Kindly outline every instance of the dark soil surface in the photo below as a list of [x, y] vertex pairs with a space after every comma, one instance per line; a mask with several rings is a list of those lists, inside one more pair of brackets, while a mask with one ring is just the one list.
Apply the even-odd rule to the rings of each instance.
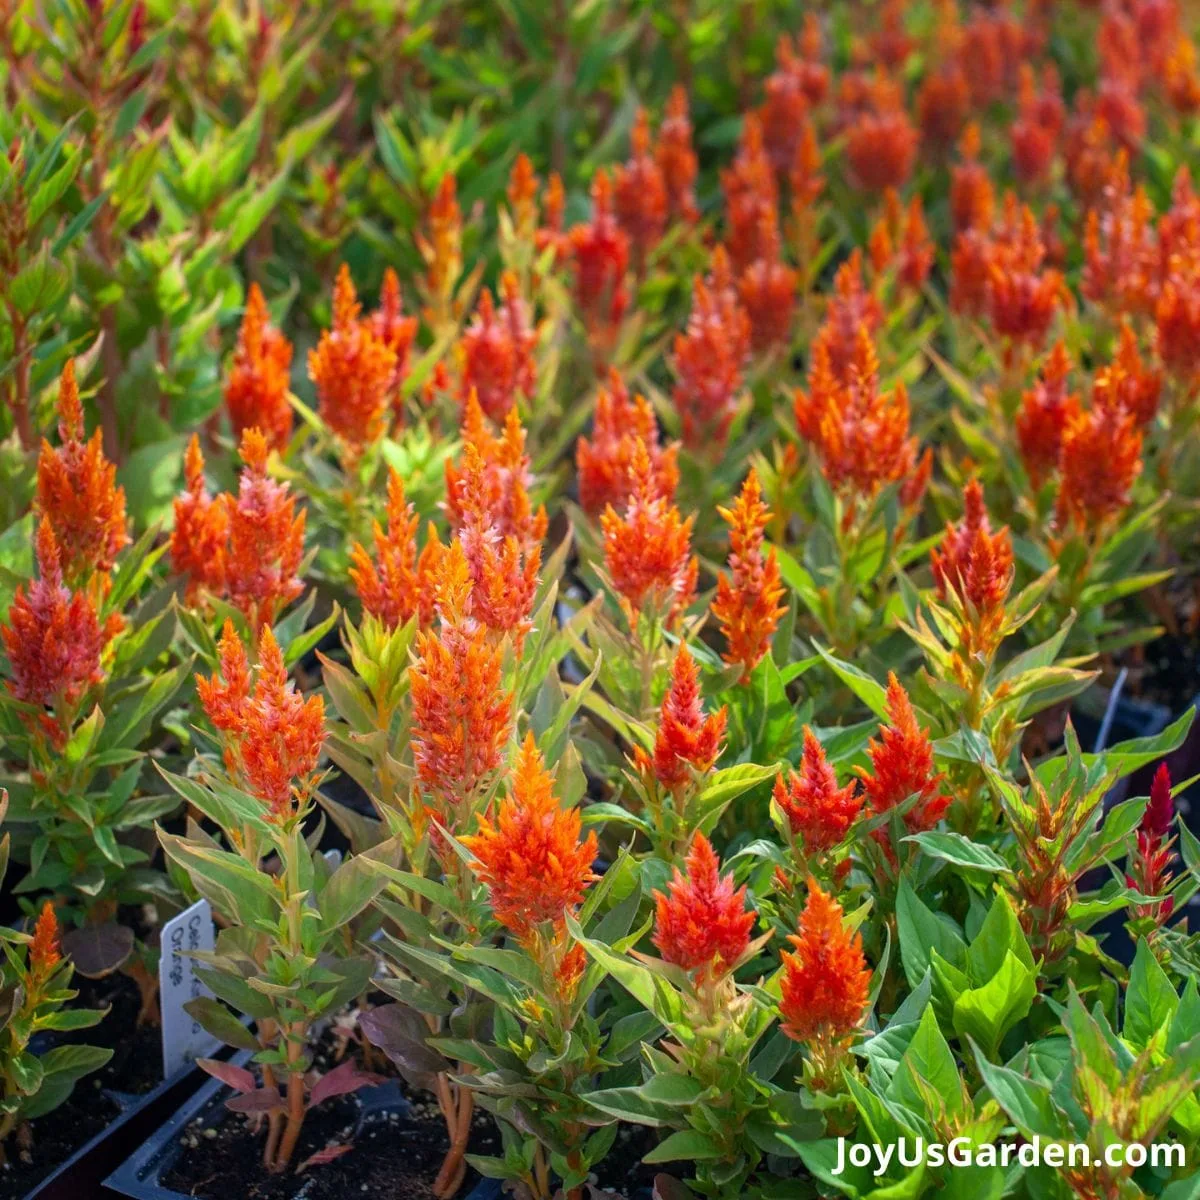
[[657, 1143], [659, 1139], [655, 1131], [649, 1127], [622, 1125], [607, 1158], [595, 1171], [599, 1188], [630, 1198], [647, 1194], [652, 1187], [655, 1176], [667, 1168], [660, 1165], [644, 1165], [642, 1159]]

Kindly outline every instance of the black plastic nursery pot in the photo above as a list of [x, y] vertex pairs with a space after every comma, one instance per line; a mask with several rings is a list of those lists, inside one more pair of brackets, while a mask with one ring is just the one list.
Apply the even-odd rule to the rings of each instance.
[[[140, 1145], [102, 1181], [107, 1194], [131, 1197], [135, 1200], [193, 1200], [190, 1195], [172, 1188], [167, 1181], [184, 1153], [184, 1141], [189, 1128], [202, 1129], [235, 1117], [224, 1108], [229, 1089], [219, 1080], [209, 1079]], [[354, 1131], [356, 1144], [374, 1126], [392, 1126], [402, 1138], [413, 1119], [412, 1105], [400, 1089], [398, 1081], [390, 1080], [380, 1085], [360, 1090], [354, 1096], [359, 1109]], [[475, 1184], [461, 1200], [499, 1200], [500, 1188], [499, 1182], [484, 1179]], [[240, 1065], [250, 1061], [250, 1053], [241, 1053], [230, 1060]], [[296, 1196], [304, 1196], [308, 1189], [301, 1185]]]
[[207, 1076], [194, 1067], [188, 1066], [146, 1093], [137, 1095], [106, 1089], [103, 1094], [119, 1109], [119, 1116], [26, 1194], [26, 1200], [89, 1200], [102, 1194], [102, 1181], [158, 1128], [164, 1112], [181, 1105], [200, 1088]]

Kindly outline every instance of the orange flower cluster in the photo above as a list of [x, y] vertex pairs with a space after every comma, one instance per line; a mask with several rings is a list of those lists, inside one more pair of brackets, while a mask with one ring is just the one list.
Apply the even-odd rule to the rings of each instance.
[[992, 225], [995, 203], [994, 190], [988, 171], [978, 160], [980, 149], [980, 127], [973, 122], [965, 128], [959, 146], [962, 161], [951, 169], [950, 206], [953, 226], [956, 234], [972, 229], [984, 232]]
[[901, 499], [907, 508], [915, 505], [924, 491], [932, 464], [929, 451], [918, 461], [917, 440], [909, 435], [909, 408], [906, 389], [901, 381], [888, 393], [880, 392], [876, 352], [865, 324], [860, 324], [852, 361], [844, 365], [849, 377], [843, 380], [837, 376], [829, 348], [832, 339], [820, 333], [813, 343], [807, 392], [797, 389], [794, 404], [795, 419], [802, 437], [814, 446], [824, 475], [833, 488], [867, 500], [888, 483], [902, 481]]
[[418, 557], [416, 541], [419, 519], [405, 499], [401, 477], [389, 467], [386, 532], [377, 521], [373, 523], [374, 561], [362, 544], [357, 542], [352, 547], [348, 573], [365, 610], [391, 629], [399, 628], [417, 615], [421, 627], [427, 627], [434, 618], [436, 566], [443, 549], [431, 522], [425, 547]]
[[629, 240], [619, 223], [614, 208], [612, 185], [607, 172], [602, 169], [596, 172], [592, 184], [592, 218], [590, 222], [573, 227], [568, 233], [568, 244], [574, 272], [574, 292], [576, 304], [589, 333], [602, 349], [609, 345], [629, 303], [625, 279], [629, 258]]
[[737, 285], [738, 297], [749, 320], [752, 347], [758, 353], [764, 353], [774, 348], [786, 348], [790, 340], [798, 273], [783, 262], [778, 217], [773, 214], [764, 218], [759, 235], [760, 255], [743, 270]]
[[631, 134], [631, 158], [626, 164], [615, 167], [613, 188], [615, 212], [621, 227], [627, 236], [638, 263], [643, 265], [647, 255], [661, 239], [666, 228], [668, 218], [669, 196], [666, 181], [656, 155], [652, 150], [648, 116], [644, 108], [639, 107]]
[[870, 813], [883, 814], [914, 795], [920, 798], [904, 815], [904, 821], [911, 833], [931, 829], [941, 818], [953, 798], [938, 791], [943, 775], [934, 773], [933, 748], [928, 735], [918, 724], [909, 697], [893, 673], [889, 672], [886, 707], [890, 725], [881, 727], [879, 740], [872, 739], [867, 746], [872, 769], [859, 768]]
[[742, 369], [751, 347], [751, 324], [733, 289], [728, 257], [720, 246], [714, 252], [712, 273], [707, 282], [698, 276], [694, 281], [693, 303], [685, 333], [675, 336], [673, 364], [677, 379], [672, 398], [681, 418], [684, 444], [692, 448], [706, 445], [717, 451], [725, 442], [742, 388]]
[[1124, 408], [1142, 428], [1152, 421], [1158, 409], [1163, 380], [1161, 371], [1146, 365], [1139, 352], [1136, 336], [1128, 322], [1122, 321], [1116, 354], [1111, 364], [1098, 370], [1093, 381], [1093, 403], [1100, 407]]
[[482, 293], [476, 318], [463, 333], [459, 344], [462, 357], [462, 369], [459, 395], [464, 404], [473, 391], [484, 413], [493, 421], [502, 422], [516, 403], [519, 395], [532, 400], [536, 381], [536, 364], [532, 353], [537, 341], [537, 334], [530, 326], [526, 305], [520, 294], [517, 276], [507, 271], [502, 279], [503, 302], [497, 314], [490, 291], [485, 288]]
[[861, 190], [879, 193], [890, 187], [901, 188], [910, 176], [916, 159], [918, 135], [906, 111], [901, 87], [885, 74], [880, 73], [866, 85], [855, 89], [857, 93], [848, 105], [844, 94], [842, 122], [846, 139], [845, 152], [851, 181]]
[[918, 90], [915, 103], [917, 120], [923, 145], [938, 153], [944, 153], [959, 136], [965, 122], [970, 104], [970, 91], [965, 72], [957, 56], [957, 28], [953, 27], [942, 33], [940, 40], [946, 43], [940, 50], [941, 61], [923, 77]]
[[859, 1028], [868, 1005], [871, 975], [862, 952], [861, 935], [847, 931], [841, 906], [810, 879], [808, 900], [799, 922], [798, 933], [788, 938], [796, 950], [782, 953], [782, 968], [780, 1009], [783, 1032], [796, 1041], [833, 1047]]
[[455, 287], [462, 270], [462, 216], [457, 200], [457, 183], [454, 174], [447, 172], [442, 178], [427, 213], [428, 237], [418, 234], [416, 238], [418, 248], [426, 265], [425, 293], [429, 301], [429, 322], [436, 327], [453, 318], [452, 301]]
[[1030, 59], [1037, 49], [1038, 36], [1034, 28], [1024, 23], [1011, 11], [996, 9], [979, 9], [963, 29], [959, 56], [968, 82], [972, 105], [980, 111], [1012, 94], [1016, 86], [1020, 64]]
[[672, 493], [664, 493], [662, 475], [654, 468], [645, 441], [637, 440], [631, 460], [629, 497], [621, 516], [610, 504], [601, 516], [607, 574], [632, 620], [649, 599], [657, 607], [669, 607], [668, 620], [674, 620], [694, 599], [698, 573], [698, 560], [691, 554], [690, 539], [694, 518], [682, 519]]
[[1046, 178], [1057, 150], [1057, 144], [1066, 120], [1066, 111], [1061, 95], [1060, 80], [1052, 65], [1045, 68], [1040, 88], [1036, 84], [1032, 68], [1025, 62], [1021, 67], [1017, 118], [1011, 129], [1013, 164], [1017, 178], [1028, 185]]
[[982, 487], [977, 480], [971, 480], [964, 489], [964, 518], [958, 526], [948, 522], [940, 547], [931, 549], [931, 563], [937, 595], [944, 599], [951, 591], [969, 608], [972, 629], [981, 649], [990, 647], [1013, 581], [1014, 565], [1011, 537], [1006, 526], [992, 532], [984, 500]]
[[763, 554], [764, 531], [772, 514], [762, 499], [762, 489], [756, 472], [752, 467], [732, 508], [718, 508], [719, 513], [730, 528], [729, 575], [720, 573], [711, 609], [727, 642], [725, 662], [742, 664], [744, 681], [767, 652], [780, 619], [787, 610], [780, 602], [784, 594], [777, 558], [773, 548], [767, 555]]
[[774, 787], [774, 799], [805, 856], [827, 853], [841, 844], [861, 811], [864, 801], [857, 781], [853, 779], [839, 789], [834, 768], [828, 761], [823, 748], [809, 727], [805, 725], [803, 750], [799, 772], [790, 771], [786, 780], [782, 772], [777, 776]]
[[1045, 266], [1046, 248], [1040, 227], [1032, 211], [1008, 193], [1001, 218], [989, 233], [973, 227], [959, 233], [952, 255], [951, 307], [961, 313], [988, 318], [996, 332], [1008, 341], [1009, 347], [1024, 346], [1037, 349], [1044, 341], [1056, 311], [1070, 300], [1070, 292], [1060, 271]]
[[332, 328], [323, 332], [316, 348], [309, 352], [308, 373], [316, 388], [320, 416], [339, 441], [348, 462], [355, 463], [365, 448], [383, 433], [391, 404], [398, 366], [397, 351], [378, 333], [374, 320], [361, 318], [361, 308], [347, 264], [342, 264], [334, 289]]
[[918, 290], [924, 283], [933, 264], [935, 253], [925, 220], [920, 194], [915, 194], [906, 209], [902, 206], [895, 190], [889, 188], [885, 193], [884, 213], [871, 232], [868, 248], [872, 265], [877, 274], [893, 268], [900, 289]]
[[538, 201], [538, 179], [530, 159], [524, 152], [519, 152], [510, 172], [506, 195], [514, 233], [520, 240], [532, 243], [535, 239], [539, 220]]
[[42, 518], [50, 523], [58, 547], [63, 577], [72, 584], [83, 580], [94, 572], [111, 572], [117, 555], [128, 543], [125, 490], [115, 484], [116, 467], [105, 458], [100, 429], [84, 442], [85, 426], [73, 359], [67, 360], [60, 378], [58, 400], [60, 446], [56, 449], [43, 439], [37, 465], [36, 507]]
[[1153, 206], [1143, 187], [1132, 188], [1126, 152], [1120, 151], [1099, 203], [1088, 212], [1084, 236], [1085, 261], [1082, 274], [1081, 291], [1086, 298], [1103, 307], [1112, 316], [1152, 313], [1159, 289], [1160, 275], [1159, 251], [1153, 223]]
[[1060, 480], [1056, 516], [1061, 529], [1071, 525], [1082, 531], [1101, 529], [1128, 505], [1132, 487], [1141, 469], [1142, 436], [1135, 416], [1122, 407], [1094, 404], [1090, 409], [1074, 413], [1064, 426], [1059, 458]]
[[371, 315], [370, 319], [375, 337], [393, 352], [396, 362], [393, 377], [392, 411], [394, 419], [398, 421], [402, 418], [402, 399], [400, 387], [408, 372], [408, 358], [417, 334], [419, 323], [417, 318], [404, 315], [399, 278], [395, 270], [389, 266], [385, 271], [380, 296], [379, 308]]
[[[61, 710], [74, 708], [90, 686], [104, 679], [100, 660], [109, 641], [124, 626], [121, 617], [114, 615], [101, 627], [94, 602], [85, 591], [71, 591], [64, 582], [60, 549], [49, 517], [42, 516], [35, 540], [38, 577], [27, 585], [18, 585], [5, 623], [0, 628], [10, 669], [9, 692], [16, 700], [38, 707], [52, 707], [59, 718], [70, 715]], [[60, 721], [44, 726], [56, 739], [63, 731]]]
[[745, 908], [745, 887], [735, 889], [732, 875], [721, 876], [719, 859], [703, 834], [697, 832], [686, 859], [686, 876], [676, 868], [667, 893], [655, 891], [656, 920], [652, 940], [665, 961], [695, 974], [696, 982], [703, 984], [721, 979], [735, 967], [747, 949], [756, 914]]
[[640, 442], [645, 446], [659, 492], [673, 496], [679, 481], [676, 445], [661, 446], [656, 418], [650, 405], [641, 395], [631, 399], [619, 374], [614, 369], [610, 374], [608, 387], [601, 387], [597, 393], [591, 440], [581, 436], [577, 441], [576, 460], [580, 504], [587, 513], [596, 515], [609, 506], [622, 509], [628, 501], [632, 486], [632, 465], [636, 446]]
[[48, 980], [62, 959], [59, 927], [52, 901], [46, 900], [43, 904], [34, 928], [34, 932], [29, 944], [28, 959], [28, 970], [31, 982], [35, 991]]
[[639, 747], [635, 749], [635, 762], [643, 773], [654, 776], [663, 787], [676, 792], [689, 787], [696, 775], [709, 771], [719, 755], [726, 725], [727, 713], [725, 707], [706, 717], [699, 681], [698, 669], [686, 645], [682, 643], [673, 662], [670, 685], [662, 703], [658, 728], [652, 757]]
[[883, 321], [883, 310], [877, 295], [864, 284], [862, 252], [856, 247], [835, 273], [833, 288], [828, 300], [824, 321], [817, 334], [811, 353], [816, 354], [816, 341], [821, 341], [831, 369], [839, 382], [849, 383], [853, 376], [853, 367], [860, 340], [860, 327], [864, 327], [873, 338]]
[[810, 110], [822, 104], [828, 93], [830, 77], [828, 68], [821, 62], [821, 33], [815, 14], [808, 13], [798, 46], [788, 34], [781, 35], [776, 47], [776, 70], [766, 79], [764, 103], [758, 113], [767, 153], [777, 174], [783, 177], [791, 170], [801, 149], [802, 140], [811, 134]]
[[256, 282], [248, 290], [245, 309], [231, 368], [224, 392], [225, 403], [235, 435], [240, 439], [247, 429], [258, 428], [266, 438], [270, 447], [282, 452], [290, 439], [293, 425], [293, 415], [289, 397], [289, 377], [293, 351], [290, 341], [278, 330], [271, 326], [265, 298]]
[[477, 860], [476, 872], [488, 888], [495, 917], [520, 941], [531, 942], [547, 924], [560, 931], [566, 914], [575, 913], [589, 884], [597, 878], [592, 869], [598, 847], [595, 831], [582, 840], [579, 808], [563, 809], [553, 791], [553, 781], [531, 732], [517, 754], [509, 793], [502, 801], [494, 822], [486, 816], [480, 816], [478, 833], [461, 839]]
[[472, 578], [462, 545], [456, 540], [439, 557], [436, 570], [438, 625], [417, 635], [415, 661], [409, 671], [413, 719], [413, 754], [419, 782], [439, 821], [452, 832], [461, 832], [458, 818], [482, 784], [500, 768], [511, 725], [512, 694], [503, 690], [503, 646], [489, 637], [486, 628], [471, 616]]
[[1067, 423], [1080, 409], [1079, 395], [1069, 392], [1067, 382], [1072, 365], [1070, 354], [1062, 341], [1055, 344], [1042, 366], [1038, 382], [1023, 394], [1015, 424], [1022, 461], [1034, 487], [1039, 488], [1058, 463], [1063, 433]]
[[186, 579], [189, 603], [202, 592], [227, 599], [245, 615], [255, 632], [272, 624], [279, 611], [303, 592], [303, 582], [297, 575], [303, 555], [306, 514], [303, 508], [297, 515], [288, 485], [275, 482], [267, 474], [268, 445], [257, 428], [244, 432], [239, 450], [244, 463], [237, 496], [226, 493], [211, 498], [204, 485], [204, 461], [197, 437], [193, 437], [185, 457], [186, 492], [175, 500], [175, 521], [170, 550], [174, 571]]
[[289, 679], [282, 652], [270, 628], [264, 626], [258, 641], [258, 662], [251, 688], [251, 670], [244, 646], [231, 621], [226, 621], [219, 645], [221, 670], [210, 678], [196, 677], [198, 696], [209, 719], [222, 735], [227, 770], [268, 807], [271, 821], [285, 822], [304, 810], [325, 737], [323, 699], [317, 694], [304, 699]]
[[666, 188], [670, 213], [690, 225], [700, 219], [694, 196], [694, 186], [698, 171], [698, 161], [694, 151], [687, 93], [682, 85], [676, 85], [671, 92], [659, 130], [655, 157]]

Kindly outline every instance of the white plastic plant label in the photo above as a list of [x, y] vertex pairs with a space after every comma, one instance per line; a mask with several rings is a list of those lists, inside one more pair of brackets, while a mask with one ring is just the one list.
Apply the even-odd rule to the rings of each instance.
[[189, 955], [196, 951], [212, 951], [215, 943], [214, 926], [209, 901], [202, 899], [164, 924], [161, 932], [160, 987], [164, 1079], [168, 1078], [191, 1061], [214, 1051], [220, 1044], [183, 1008], [192, 999], [212, 994], [195, 974], [196, 960]]

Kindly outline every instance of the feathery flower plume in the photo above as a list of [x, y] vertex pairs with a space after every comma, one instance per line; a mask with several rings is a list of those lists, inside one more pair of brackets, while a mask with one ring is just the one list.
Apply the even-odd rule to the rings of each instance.
[[937, 595], [943, 599], [952, 591], [975, 611], [980, 626], [985, 628], [1002, 613], [1013, 579], [1013, 553], [1009, 531], [1006, 526], [993, 533], [985, 506], [982, 486], [974, 478], [964, 488], [964, 519], [957, 527], [948, 521], [941, 545], [930, 550], [931, 562]]
[[502, 280], [503, 301], [498, 313], [489, 289], [483, 288], [476, 317], [461, 336], [462, 371], [459, 394], [463, 404], [473, 391], [483, 411], [493, 421], [502, 422], [516, 403], [519, 395], [532, 400], [535, 386], [536, 366], [532, 353], [538, 334], [530, 327], [526, 306], [520, 295], [516, 276], [507, 271]]
[[606, 567], [610, 580], [631, 615], [639, 612], [649, 597], [657, 605], [670, 604], [669, 620], [678, 616], [694, 599], [699, 563], [691, 553], [690, 540], [694, 518], [682, 518], [672, 496], [661, 492], [661, 479], [653, 468], [645, 442], [637, 441], [631, 465], [631, 489], [623, 515], [619, 515], [610, 504], [600, 518], [604, 541]]
[[1136, 335], [1127, 321], [1122, 321], [1116, 354], [1111, 364], [1098, 370], [1093, 381], [1093, 402], [1096, 407], [1120, 408], [1132, 415], [1139, 426], [1147, 426], [1157, 413], [1163, 380], [1161, 371], [1145, 365], [1139, 353]]
[[887, 187], [900, 188], [909, 179], [916, 157], [918, 135], [905, 109], [900, 87], [885, 75], [879, 73], [867, 90], [865, 105], [851, 117], [845, 130], [846, 142], [845, 151], [851, 180], [858, 189], [881, 194]]
[[666, 893], [654, 892], [656, 911], [655, 929], [652, 940], [664, 960], [694, 974], [698, 984], [715, 981], [729, 974], [747, 949], [756, 914], [745, 907], [746, 888], [735, 888], [732, 875], [721, 875], [719, 861], [708, 840], [698, 831], [685, 861], [686, 875], [676, 868]]
[[889, 672], [886, 707], [890, 725], [880, 727], [880, 740], [871, 739], [867, 747], [872, 769], [858, 768], [871, 814], [883, 814], [915, 794], [920, 798], [903, 816], [910, 833], [931, 829], [941, 818], [953, 798], [938, 791], [943, 776], [934, 772], [933, 747], [927, 733], [920, 728], [907, 693], [893, 673]]
[[819, 855], [834, 849], [843, 842], [862, 809], [863, 799], [857, 780], [852, 779], [839, 789], [834, 768], [828, 761], [823, 748], [809, 727], [805, 725], [803, 750], [799, 772], [790, 771], [786, 780], [782, 772], [776, 778], [773, 797], [805, 855]]
[[763, 213], [758, 242], [759, 256], [744, 268], [737, 282], [738, 298], [749, 320], [752, 348], [759, 353], [764, 353], [776, 347], [786, 347], [790, 340], [798, 277], [797, 272], [782, 261], [778, 214]]
[[1033, 388], [1025, 391], [1015, 421], [1019, 447], [1023, 463], [1034, 487], [1039, 488], [1058, 463], [1064, 429], [1080, 410], [1079, 396], [1068, 391], [1067, 380], [1073, 364], [1064, 342], [1059, 341], [1054, 346], [1042, 366], [1039, 379]]
[[994, 190], [987, 169], [978, 161], [980, 150], [980, 132], [978, 124], [972, 122], [966, 126], [959, 143], [959, 149], [962, 161], [951, 169], [950, 204], [953, 226], [956, 234], [972, 229], [983, 232], [990, 228], [994, 212]]
[[28, 959], [29, 974], [36, 989], [46, 982], [61, 960], [60, 932], [53, 904], [50, 900], [45, 900], [40, 911], [29, 946]]
[[60, 378], [58, 401], [60, 447], [54, 448], [43, 438], [38, 460], [36, 506], [41, 517], [49, 521], [58, 544], [63, 574], [68, 582], [77, 582], [94, 572], [110, 572], [121, 549], [128, 544], [125, 492], [115, 481], [116, 468], [104, 455], [101, 430], [97, 429], [90, 440], [84, 441], [84, 418], [76, 380], [74, 360], [68, 358]]
[[1127, 152], [1120, 151], [1104, 187], [1099, 203], [1088, 212], [1084, 232], [1084, 263], [1081, 285], [1083, 295], [1113, 315], [1152, 314], [1158, 289], [1159, 251], [1153, 225], [1154, 207], [1143, 187], [1133, 188]]
[[671, 397], [681, 418], [684, 444], [694, 448], [705, 444], [718, 448], [724, 443], [742, 387], [742, 370], [751, 346], [751, 324], [732, 286], [728, 257], [720, 246], [714, 252], [712, 273], [707, 281], [697, 276], [694, 283], [693, 302], [685, 332], [675, 337], [673, 365], [678, 378]]
[[1028, 63], [1023, 63], [1020, 70], [1018, 114], [1011, 131], [1014, 170], [1019, 180], [1027, 184], [1042, 180], [1047, 174], [1056, 152], [1058, 139], [1065, 123], [1066, 111], [1062, 100], [1059, 79], [1052, 65], [1045, 67], [1040, 88], [1036, 85], [1032, 68]]
[[251, 690], [251, 673], [243, 644], [231, 621], [226, 621], [220, 643], [220, 671], [210, 678], [196, 677], [198, 696], [208, 717], [223, 736], [226, 767], [255, 796], [267, 805], [271, 820], [282, 823], [304, 809], [325, 737], [324, 708], [321, 696], [302, 697], [288, 678], [282, 652], [269, 626], [262, 629], [258, 645], [258, 663]]
[[1155, 311], [1156, 336], [1155, 343], [1159, 356], [1167, 370], [1179, 381], [1189, 388], [1193, 387], [1200, 372], [1200, 271], [1194, 266], [1184, 270], [1180, 259], [1172, 264], [1173, 269], [1162, 287]]
[[686, 645], [681, 644], [672, 665], [671, 683], [662, 703], [658, 728], [652, 757], [639, 747], [635, 749], [635, 761], [644, 774], [652, 773], [663, 787], [677, 791], [690, 785], [696, 774], [703, 774], [710, 770], [719, 755], [726, 725], [727, 711], [724, 707], [709, 716], [705, 714], [697, 667]]
[[1193, 116], [1200, 110], [1200, 73], [1197, 69], [1197, 50], [1191, 38], [1180, 33], [1164, 63], [1163, 74], [1163, 88], [1169, 104], [1180, 116]]
[[472, 580], [462, 545], [455, 539], [440, 557], [437, 566], [437, 627], [418, 633], [410, 679], [413, 720], [413, 750], [418, 780], [439, 821], [452, 833], [461, 833], [457, 819], [482, 784], [500, 768], [511, 725], [512, 694], [503, 690], [503, 646], [488, 638], [486, 629], [470, 615]]
[[742, 664], [744, 681], [767, 652], [780, 619], [787, 610], [780, 602], [784, 594], [777, 558], [773, 549], [763, 555], [764, 531], [772, 514], [762, 499], [762, 489], [756, 472], [752, 467], [732, 508], [718, 508], [719, 513], [730, 529], [729, 576], [721, 572], [711, 609], [727, 642], [725, 662]]
[[871, 975], [862, 952], [861, 936], [846, 929], [841, 905], [810, 879], [808, 900], [800, 919], [797, 934], [788, 937], [795, 951], [783, 952], [780, 1009], [783, 1032], [796, 1041], [808, 1043], [816, 1066], [826, 1067], [828, 1058], [860, 1027], [868, 1004]]
[[400, 388], [408, 372], [409, 353], [417, 335], [419, 322], [416, 316], [404, 316], [399, 278], [392, 266], [385, 270], [380, 296], [379, 308], [371, 314], [369, 320], [374, 337], [392, 351], [395, 358], [391, 404], [393, 416], [398, 421], [402, 415], [402, 399]]
[[756, 114], [750, 113], [744, 118], [738, 151], [730, 168], [721, 170], [721, 186], [725, 197], [727, 229], [726, 244], [735, 273], [739, 274], [754, 261], [764, 257], [763, 235], [778, 225], [778, 185], [772, 165], [764, 145], [762, 124]]
[[514, 231], [520, 240], [532, 243], [536, 234], [539, 216], [538, 205], [538, 179], [530, 159], [524, 152], [519, 152], [510, 172], [506, 193]]
[[553, 246], [554, 252], [553, 260], [556, 265], [564, 262], [570, 253], [570, 239], [563, 227], [566, 198], [565, 191], [560, 175], [556, 172], [550, 172], [542, 199], [543, 223], [536, 233], [535, 246], [539, 255]]
[[595, 516], [609, 505], [620, 509], [628, 502], [632, 485], [632, 464], [635, 448], [639, 440], [645, 445], [659, 489], [665, 495], [674, 495], [679, 481], [676, 445], [661, 446], [656, 418], [650, 405], [642, 395], [632, 399], [616, 369], [610, 371], [608, 386], [598, 390], [590, 440], [581, 435], [576, 444], [576, 463], [580, 504], [587, 513]]
[[293, 415], [289, 397], [289, 377], [293, 351], [290, 341], [271, 325], [265, 298], [257, 283], [252, 283], [247, 294], [245, 309], [231, 368], [224, 392], [225, 403], [235, 435], [239, 438], [249, 428], [260, 428], [272, 449], [283, 451], [292, 433]]
[[355, 462], [366, 447], [382, 435], [392, 399], [392, 392], [398, 361], [396, 352], [377, 334], [372, 320], [360, 318], [361, 308], [347, 264], [343, 264], [339, 271], [334, 292], [332, 328], [323, 332], [316, 348], [309, 352], [308, 373], [316, 388], [320, 416], [343, 445], [348, 462]]
[[862, 252], [856, 247], [835, 273], [833, 288], [828, 300], [824, 321], [817, 335], [823, 342], [829, 366], [837, 380], [843, 383], [849, 382], [853, 375], [853, 365], [859, 349], [860, 327], [864, 326], [872, 337], [883, 323], [883, 310], [878, 298], [864, 283]]
[[[792, 38], [784, 33], [778, 40], [775, 53], [776, 69], [767, 79], [764, 86], [765, 100], [758, 113], [762, 128], [765, 149], [775, 171], [781, 178], [791, 169], [802, 137], [809, 123], [810, 109], [821, 101], [828, 87], [828, 73], [822, 65], [799, 54]], [[820, 74], [820, 81], [813, 73], [814, 66]]]
[[[61, 718], [61, 709], [74, 707], [90, 686], [103, 680], [101, 658], [107, 643], [124, 624], [117, 616], [101, 627], [93, 601], [85, 591], [71, 591], [64, 582], [60, 551], [50, 519], [43, 515], [36, 534], [37, 579], [17, 587], [6, 621], [0, 628], [10, 668], [9, 692], [16, 700], [39, 707], [52, 707]], [[60, 725], [52, 722], [51, 733], [62, 733]]]
[[869, 251], [872, 265], [878, 274], [894, 266], [897, 283], [901, 289], [918, 290], [925, 282], [934, 261], [934, 250], [925, 220], [920, 194], [915, 194], [907, 207], [902, 207], [895, 189], [888, 189], [884, 196], [884, 213], [870, 234]]
[[1055, 516], [1061, 528], [1070, 524], [1082, 532], [1098, 530], [1129, 505], [1131, 489], [1142, 468], [1142, 436], [1135, 417], [1124, 409], [1098, 406], [1074, 414], [1064, 426], [1059, 461], [1060, 482]]
[[936, 152], [944, 153], [959, 137], [967, 117], [970, 104], [969, 86], [962, 65], [955, 58], [947, 58], [924, 76], [918, 90], [915, 104], [916, 116], [922, 144]]
[[406, 502], [401, 477], [389, 467], [386, 531], [377, 521], [373, 525], [375, 560], [358, 541], [352, 547], [349, 575], [365, 611], [376, 617], [390, 629], [398, 628], [418, 614], [421, 627], [427, 627], [433, 620], [435, 599], [434, 580], [437, 558], [442, 549], [432, 525], [425, 548], [418, 557], [416, 539], [419, 519], [410, 503]]
[[426, 267], [424, 286], [429, 303], [427, 317], [433, 328], [439, 328], [454, 317], [452, 304], [455, 286], [462, 272], [462, 215], [457, 199], [456, 177], [448, 171], [442, 178], [427, 212], [428, 237], [418, 234], [416, 241]]
[[204, 478], [204, 460], [198, 436], [192, 435], [184, 458], [186, 489], [174, 502], [174, 524], [170, 541], [170, 555], [174, 572], [186, 580], [188, 604], [195, 603], [202, 590], [218, 596], [224, 591], [225, 562], [229, 530], [228, 512], [224, 496], [212, 497], [207, 490]]
[[[1169, 769], [1164, 761], [1157, 769], [1151, 785], [1150, 798], [1137, 833], [1135, 854], [1131, 856], [1130, 870], [1126, 876], [1127, 886], [1146, 896], [1159, 896], [1169, 889], [1172, 880], [1171, 865], [1175, 856], [1173, 831], [1175, 812]], [[1171, 916], [1174, 908], [1174, 896], [1155, 903], [1137, 906], [1137, 916], [1153, 918], [1159, 925]]]
[[620, 225], [627, 236], [639, 264], [644, 263], [647, 255], [662, 238], [667, 222], [669, 207], [669, 192], [661, 168], [651, 151], [649, 121], [645, 108], [639, 107], [631, 133], [631, 156], [628, 163], [614, 167], [613, 192], [613, 207]]
[[563, 809], [553, 791], [553, 779], [530, 731], [517, 755], [509, 793], [501, 802], [495, 820], [480, 816], [478, 833], [461, 839], [477, 860], [475, 870], [489, 890], [490, 903], [498, 920], [521, 942], [532, 942], [547, 924], [559, 930], [565, 915], [575, 913], [589, 884], [598, 877], [591, 870], [598, 850], [595, 831], [581, 841], [581, 818], [578, 808]]
[[629, 240], [619, 224], [613, 209], [612, 183], [607, 172], [602, 168], [596, 172], [592, 184], [592, 217], [590, 222], [573, 227], [567, 236], [574, 270], [574, 292], [576, 303], [590, 336], [602, 345], [607, 345], [625, 313], [628, 301], [625, 279], [629, 256]]
[[682, 85], [676, 85], [671, 92], [659, 130], [655, 156], [667, 193], [669, 211], [677, 218], [690, 224], [700, 219], [694, 196], [694, 186], [698, 171], [698, 161], [692, 145], [692, 127], [690, 122], [687, 91]]

